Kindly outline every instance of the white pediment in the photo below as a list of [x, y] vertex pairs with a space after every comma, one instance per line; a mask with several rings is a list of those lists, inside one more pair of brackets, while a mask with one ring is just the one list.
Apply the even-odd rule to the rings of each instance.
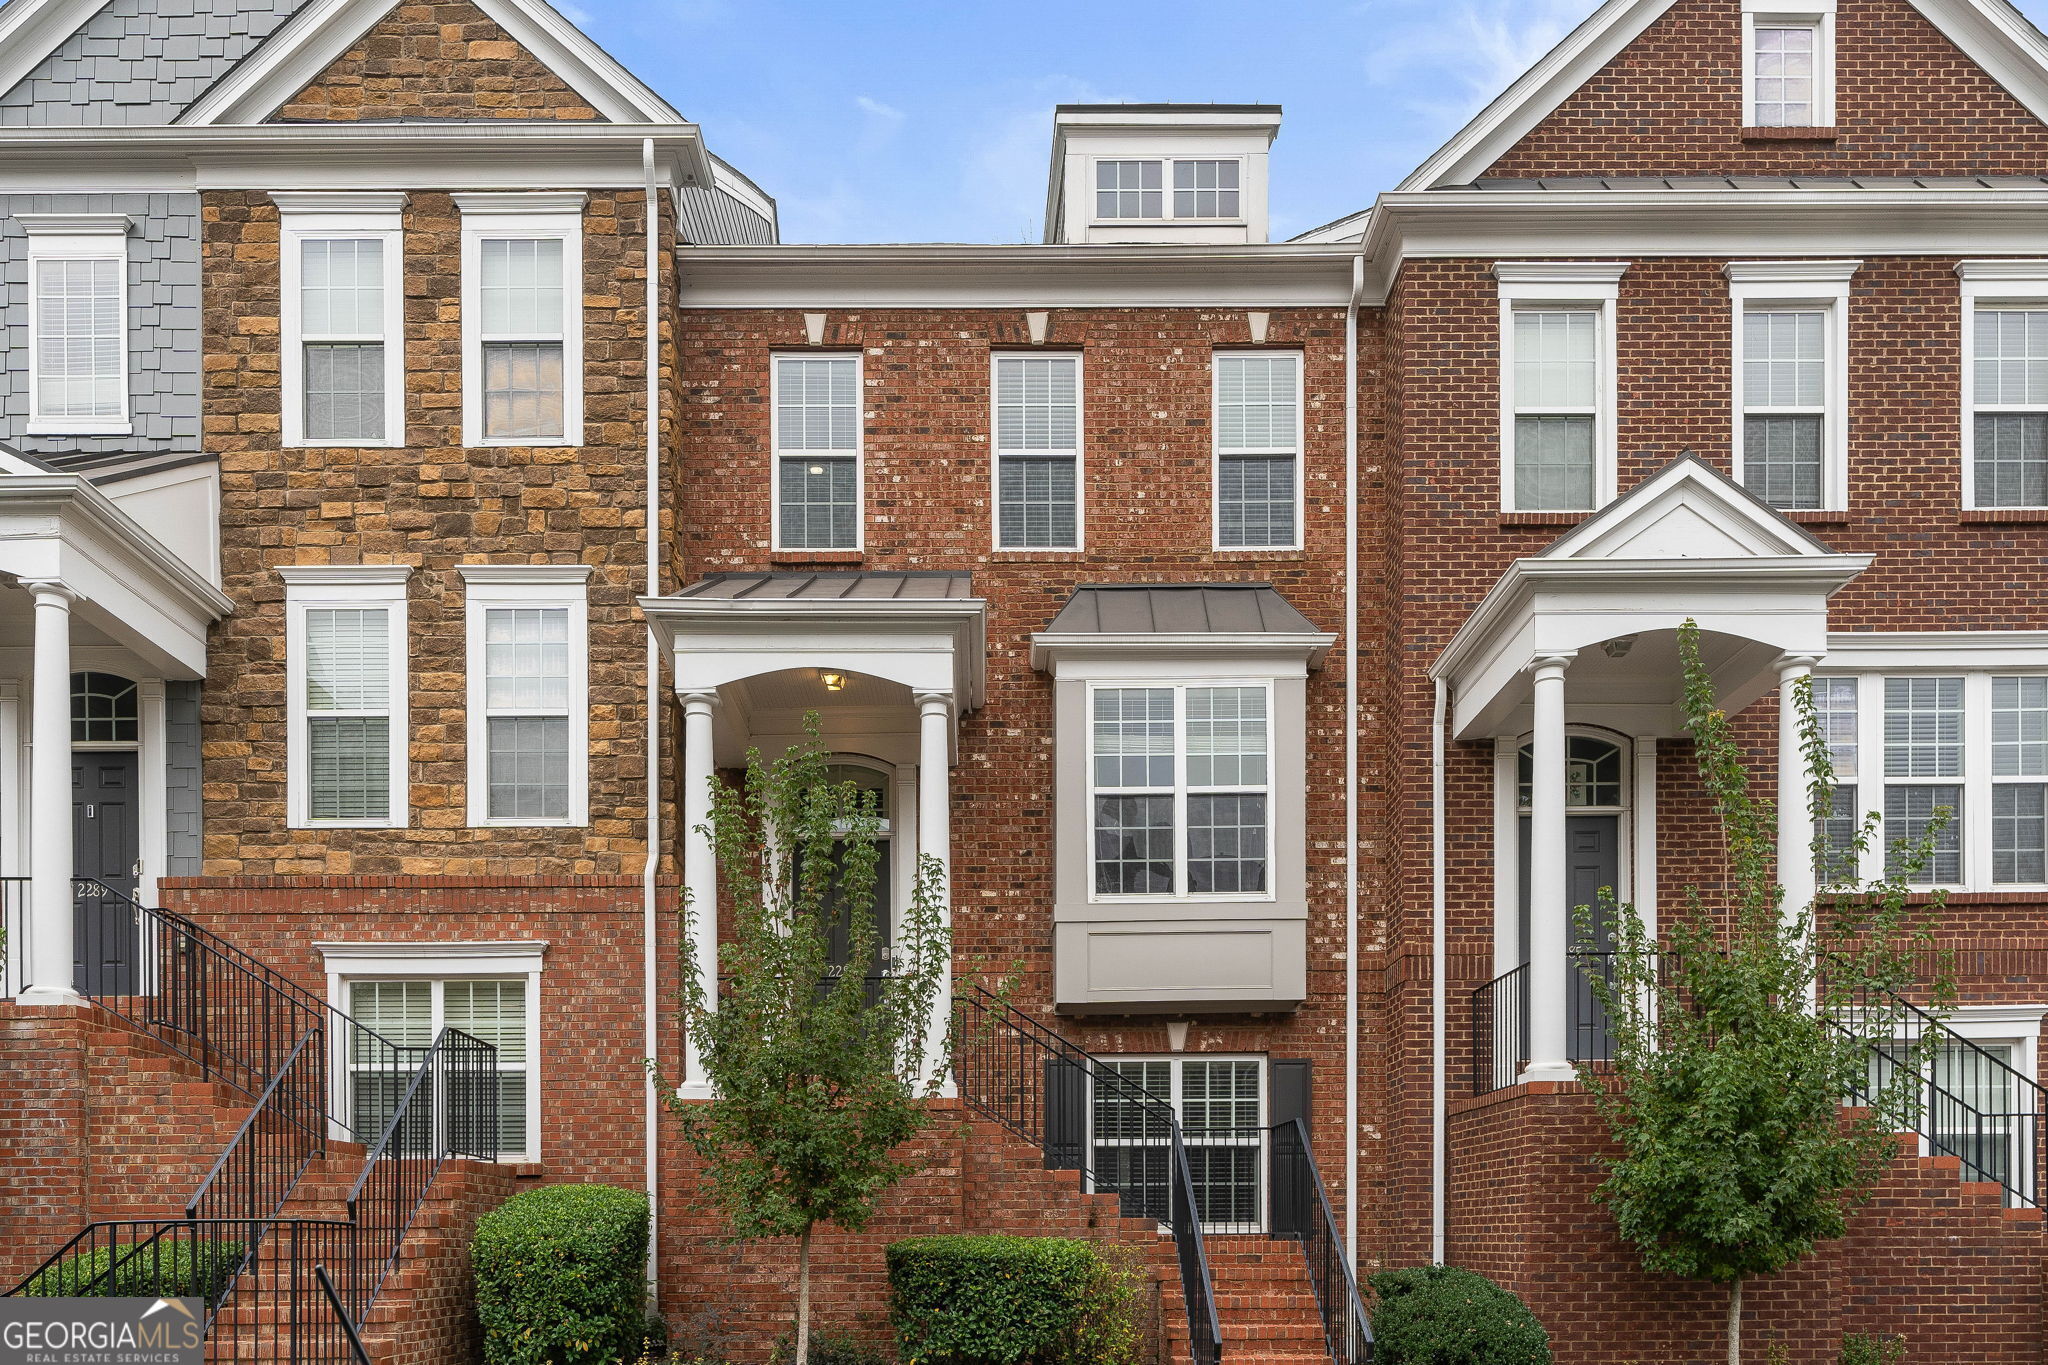
[[1658, 472], [1629, 493], [1592, 516], [1542, 551], [1538, 558], [1548, 560], [1649, 560], [1777, 558], [1823, 556], [1831, 553], [1804, 530], [1695, 457], [1687, 456]]

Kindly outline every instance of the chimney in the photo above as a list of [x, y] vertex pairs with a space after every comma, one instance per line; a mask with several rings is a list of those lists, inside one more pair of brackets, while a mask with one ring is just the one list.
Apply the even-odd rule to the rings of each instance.
[[1243, 244], [1267, 242], [1267, 162], [1282, 114], [1278, 105], [1166, 104], [1060, 105], [1056, 110], [1045, 236], [1048, 244]]

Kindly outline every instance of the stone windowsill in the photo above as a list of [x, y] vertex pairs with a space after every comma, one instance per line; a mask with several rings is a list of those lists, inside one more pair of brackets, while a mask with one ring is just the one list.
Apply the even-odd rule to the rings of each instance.
[[1836, 127], [1744, 127], [1740, 136], [1746, 141], [1834, 141], [1838, 136]]
[[1971, 509], [1960, 511], [1957, 519], [1960, 524], [2048, 524], [2048, 508], [1993, 508], [1989, 509]]
[[1498, 520], [1502, 527], [1566, 527], [1576, 525], [1594, 513], [1590, 511], [1522, 511], [1522, 512], [1500, 512]]

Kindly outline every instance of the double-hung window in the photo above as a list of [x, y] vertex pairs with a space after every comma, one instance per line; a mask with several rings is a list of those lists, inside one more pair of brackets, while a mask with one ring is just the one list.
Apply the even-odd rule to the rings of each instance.
[[1095, 165], [1095, 215], [1098, 220], [1150, 220], [1229, 221], [1242, 217], [1243, 164], [1239, 158], [1188, 158], [1168, 160], [1148, 158], [1097, 159]]
[[1964, 261], [1958, 265], [1964, 303], [1964, 507], [1980, 509], [2048, 507], [2048, 261]]
[[1493, 268], [1499, 286], [1502, 369], [1503, 509], [1511, 512], [1591, 511], [1613, 498], [1615, 477], [1615, 307], [1624, 264], [1588, 262], [1500, 262]]
[[465, 441], [469, 444], [573, 446], [583, 443], [581, 218], [586, 195], [535, 192], [531, 194], [459, 194], [454, 197], [462, 214]]
[[1270, 685], [1251, 684], [1097, 685], [1090, 690], [1090, 761], [1094, 895], [1098, 897], [1204, 897], [1264, 898], [1270, 895]]
[[588, 714], [587, 565], [467, 565], [458, 567], [466, 586], [468, 653], [468, 806], [471, 825], [581, 825], [587, 823]]
[[1744, 0], [1744, 72], [1745, 126], [1753, 128], [1823, 128], [1833, 124], [1833, 0], [1822, 0], [1810, 10], [1786, 13], [1762, 8], [1769, 0]]
[[1301, 355], [1292, 352], [1223, 353], [1214, 357], [1215, 536], [1218, 549], [1291, 549], [1300, 546], [1301, 446], [1302, 442]]
[[291, 827], [328, 826], [401, 827], [407, 823], [407, 657], [405, 587], [409, 570], [404, 566], [304, 566], [279, 570], [286, 583], [287, 628], [288, 822]]
[[1740, 483], [1763, 501], [1784, 510], [1840, 510], [1847, 506], [1846, 348], [1849, 283], [1860, 263], [1851, 261], [1731, 262], [1726, 268], [1734, 320], [1733, 346], [1736, 399], [1734, 442]]
[[779, 550], [858, 550], [862, 542], [862, 381], [860, 356], [854, 354], [800, 354], [773, 357], [774, 543]]
[[279, 192], [272, 195], [280, 210], [282, 342], [280, 364], [284, 390], [283, 439], [286, 446], [400, 446], [405, 445], [401, 215], [407, 196], [395, 193], [336, 194]]
[[1043, 354], [997, 354], [993, 361], [994, 415], [997, 494], [996, 544], [1005, 549], [1071, 549], [1080, 547], [1081, 358], [1077, 355]]
[[1168, 1212], [1172, 1176], [1172, 1129], [1165, 1119], [1169, 1110], [1179, 1122], [1200, 1221], [1211, 1232], [1254, 1232], [1262, 1230], [1265, 1216], [1266, 1086], [1263, 1058], [1205, 1056], [1155, 1059], [1111, 1058], [1096, 1060], [1090, 1095], [1090, 1169], [1099, 1183], [1124, 1194], [1127, 1211], [1161, 1218]]
[[117, 435], [129, 433], [127, 279], [129, 218], [121, 214], [25, 214], [15, 219], [28, 235], [28, 359], [30, 398], [27, 430], [30, 434]]

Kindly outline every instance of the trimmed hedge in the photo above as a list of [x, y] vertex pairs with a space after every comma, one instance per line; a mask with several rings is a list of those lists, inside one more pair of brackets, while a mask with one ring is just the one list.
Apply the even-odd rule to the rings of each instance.
[[944, 1235], [906, 1239], [887, 1247], [891, 1316], [903, 1365], [1118, 1365], [1135, 1359], [1140, 1341], [1135, 1273], [1106, 1259], [1093, 1244], [1076, 1240], [988, 1235]]
[[540, 1187], [515, 1196], [479, 1220], [471, 1251], [486, 1365], [589, 1365], [635, 1359], [642, 1349], [645, 1320], [643, 1309], [644, 1264], [648, 1243], [648, 1201], [643, 1192], [593, 1184]]
[[1482, 1275], [1453, 1267], [1431, 1266], [1380, 1272], [1367, 1280], [1377, 1299], [1371, 1315], [1377, 1365], [1550, 1365], [1553, 1359], [1546, 1332], [1530, 1310], [1518, 1298]]
[[[244, 1244], [234, 1241], [196, 1242], [178, 1239], [139, 1249], [135, 1247], [107, 1248], [74, 1255], [43, 1270], [20, 1289], [23, 1295], [44, 1297], [199, 1297], [211, 1303], [225, 1286], [244, 1256]], [[116, 1261], [112, 1274], [107, 1274], [110, 1258]]]

